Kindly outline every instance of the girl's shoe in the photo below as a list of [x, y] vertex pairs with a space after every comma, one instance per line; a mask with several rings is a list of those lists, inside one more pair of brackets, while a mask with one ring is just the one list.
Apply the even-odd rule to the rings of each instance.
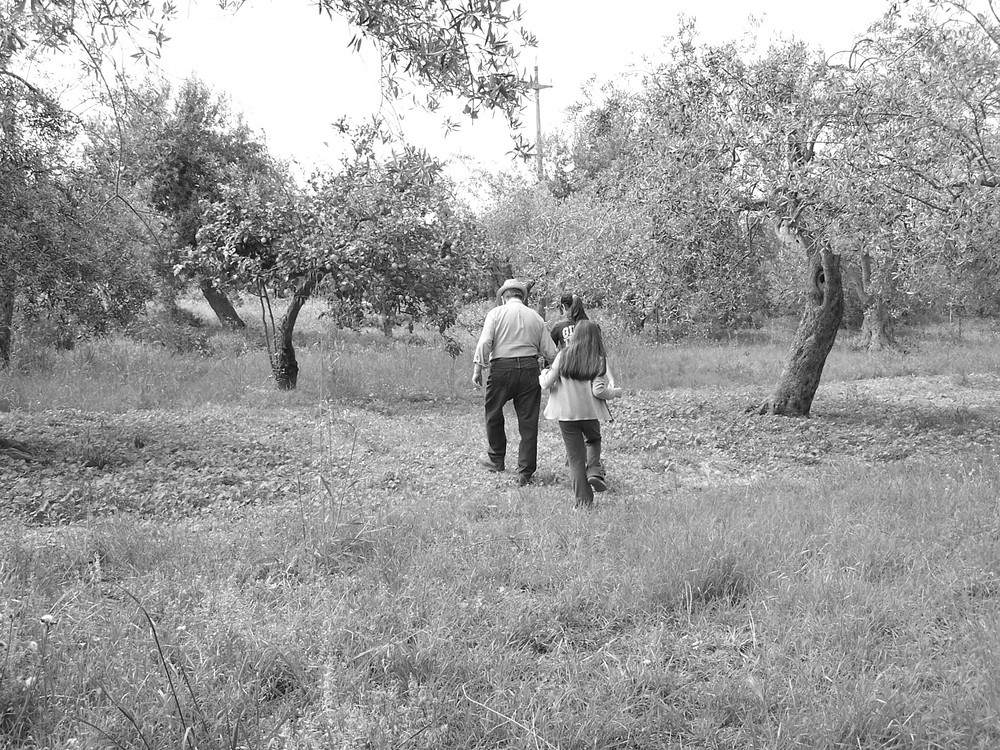
[[588, 482], [595, 492], [604, 492], [607, 488], [606, 480], [602, 477], [597, 475], [588, 477]]

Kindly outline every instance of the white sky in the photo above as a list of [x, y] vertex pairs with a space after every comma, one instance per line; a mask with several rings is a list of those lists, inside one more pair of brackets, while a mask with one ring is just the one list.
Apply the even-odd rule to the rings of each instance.
[[[345, 49], [353, 33], [344, 22], [319, 15], [308, 0], [251, 0], [234, 16], [220, 13], [210, 0], [180, 2], [180, 19], [167, 30], [171, 38], [164, 50], [161, 66], [170, 79], [179, 81], [193, 72], [217, 92], [225, 92], [252, 127], [265, 133], [273, 153], [299, 162], [307, 172], [311, 165], [336, 164], [340, 152], [325, 145], [339, 143], [330, 125], [344, 115], [361, 120], [380, 108], [377, 58], [372, 54], [358, 56]], [[793, 36], [832, 53], [845, 48], [887, 9], [888, 0], [845, 0], [818, 2], [803, 0], [521, 0], [526, 26], [538, 36], [539, 46], [526, 52], [522, 62], [529, 70], [537, 62], [542, 83], [554, 86], [541, 92], [542, 130], [555, 130], [562, 121], [565, 108], [579, 99], [582, 84], [595, 75], [600, 80], [611, 80], [659, 49], [663, 37], [676, 31], [679, 13], [694, 18], [705, 41], [720, 42], [738, 38], [749, 28], [751, 15], [763, 22], [762, 37]], [[502, 119], [463, 120], [462, 131], [444, 136], [443, 116], [404, 112], [403, 130], [407, 137], [439, 157], [496, 168], [510, 165], [511, 140]], [[535, 133], [534, 105], [523, 113], [527, 136], [533, 141]], [[405, 105], [395, 105], [397, 115]]]

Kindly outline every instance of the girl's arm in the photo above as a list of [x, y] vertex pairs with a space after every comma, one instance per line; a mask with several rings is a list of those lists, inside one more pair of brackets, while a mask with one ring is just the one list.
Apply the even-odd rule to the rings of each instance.
[[559, 371], [562, 354], [560, 351], [556, 356], [552, 363], [551, 367], [544, 369], [541, 373], [539, 379], [540, 386], [544, 389], [549, 389], [559, 382]]
[[616, 387], [614, 377], [609, 367], [606, 362], [605, 367], [605, 373], [594, 378], [592, 382], [592, 392], [595, 397], [602, 400], [609, 400], [623, 396], [624, 388]]
[[595, 397], [602, 400], [610, 400], [620, 397], [623, 392], [623, 388], [614, 387], [609, 384], [607, 375], [601, 375], [594, 378], [592, 382], [592, 392]]

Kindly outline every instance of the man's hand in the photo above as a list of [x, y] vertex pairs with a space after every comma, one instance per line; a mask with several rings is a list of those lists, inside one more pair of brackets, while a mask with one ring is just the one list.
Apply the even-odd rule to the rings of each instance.
[[473, 371], [472, 382], [476, 387], [481, 387], [483, 383], [482, 382], [482, 373], [483, 369], [481, 365], [476, 364]]

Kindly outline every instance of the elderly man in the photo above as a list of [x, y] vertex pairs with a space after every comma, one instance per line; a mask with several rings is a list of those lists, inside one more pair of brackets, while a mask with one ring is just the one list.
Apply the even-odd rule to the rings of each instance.
[[513, 400], [520, 436], [517, 472], [517, 484], [523, 486], [529, 483], [536, 469], [539, 413], [541, 399], [539, 355], [551, 361], [556, 355], [555, 346], [541, 316], [525, 305], [528, 293], [528, 286], [518, 279], [508, 279], [499, 289], [497, 295], [498, 306], [488, 312], [474, 355], [473, 384], [482, 385], [484, 368], [490, 369], [486, 384], [485, 409], [488, 452], [481, 462], [491, 471], [504, 472], [507, 443], [503, 408], [507, 402]]

